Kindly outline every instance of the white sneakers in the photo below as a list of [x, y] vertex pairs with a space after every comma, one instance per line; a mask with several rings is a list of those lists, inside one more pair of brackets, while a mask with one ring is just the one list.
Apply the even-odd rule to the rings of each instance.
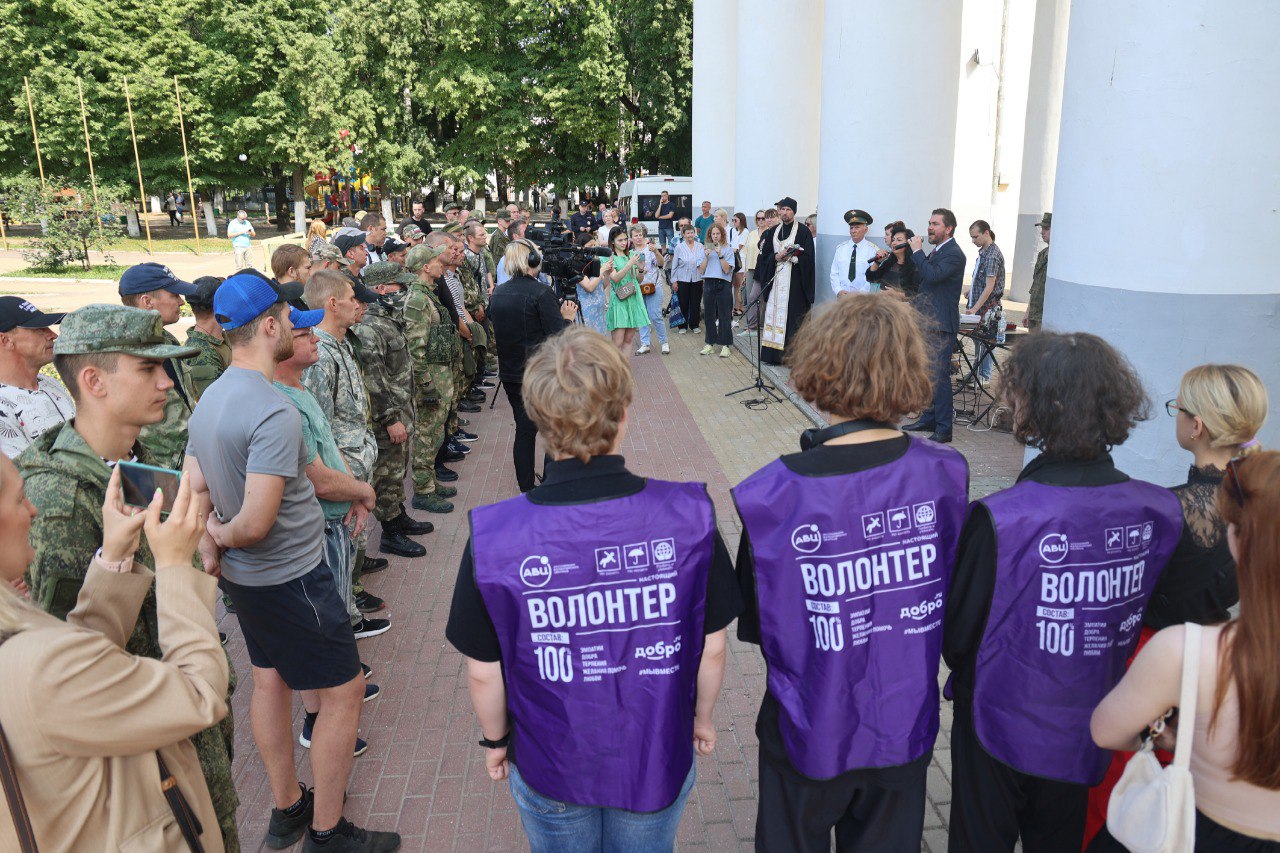
[[687, 328], [682, 327], [678, 329], [677, 328], [677, 333], [681, 335], [687, 334], [688, 331]]
[[713, 354], [714, 349], [713, 345], [707, 343], [701, 350], [699, 354], [705, 356]]
[[730, 348], [727, 346], [722, 346], [719, 355], [720, 358], [730, 358]]
[[635, 351], [635, 355], [642, 355], [651, 352], [650, 346], [646, 345], [642, 345]]
[[662, 355], [670, 354], [670, 348], [668, 343], [662, 343], [660, 350]]

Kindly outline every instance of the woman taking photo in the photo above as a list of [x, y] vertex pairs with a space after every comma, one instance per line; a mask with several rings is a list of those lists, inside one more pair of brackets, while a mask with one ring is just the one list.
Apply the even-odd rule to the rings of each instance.
[[732, 316], [733, 294], [731, 280], [733, 275], [735, 251], [729, 244], [725, 227], [718, 221], [711, 225], [708, 231], [708, 243], [699, 271], [704, 280], [705, 345], [700, 354], [711, 355], [716, 345], [720, 346], [720, 358], [729, 358], [732, 341]]
[[609, 233], [609, 246], [613, 255], [602, 264], [602, 276], [609, 286], [606, 320], [614, 344], [628, 361], [631, 357], [638, 328], [649, 324], [648, 313], [640, 291], [640, 282], [645, 273], [644, 256], [639, 252], [628, 249], [629, 241], [626, 229], [616, 225]]
[[[65, 622], [32, 606], [16, 592], [34, 555], [27, 536], [36, 511], [23, 492], [23, 483], [11, 460], [0, 457], [0, 635], [0, 717], [27, 813], [24, 820], [40, 850], [72, 851], [189, 849], [184, 831], [207, 851], [224, 850], [218, 820], [190, 737], [216, 724], [227, 715], [228, 666], [214, 621], [217, 579], [193, 567], [192, 556], [204, 530], [203, 504], [192, 497], [188, 478], [183, 477], [168, 519], [162, 522], [159, 490], [146, 511], [124, 506], [118, 467], [111, 475], [103, 508], [103, 544], [90, 565], [76, 605]], [[163, 659], [134, 656], [123, 650], [154, 578]], [[0, 806], [0, 850], [21, 850], [9, 806]], [[157, 569], [154, 573], [132, 560], [144, 528]]]
[[746, 608], [738, 623], [739, 640], [760, 644], [768, 668], [767, 689], [758, 717], [760, 789], [756, 830], [757, 850], [826, 851], [834, 827], [839, 850], [919, 851], [924, 819], [926, 774], [939, 725], [938, 666], [942, 642], [941, 618], [967, 500], [968, 468], [963, 456], [953, 449], [903, 434], [896, 425], [903, 416], [927, 403], [931, 395], [929, 358], [915, 311], [903, 302], [855, 293], [812, 312], [790, 357], [793, 384], [806, 401], [827, 413], [832, 426], [802, 436], [802, 452], [782, 456], [732, 490], [744, 526], [737, 562]]
[[649, 244], [646, 226], [641, 225], [632, 225], [629, 231], [634, 249], [644, 257], [644, 273], [640, 287], [649, 322], [638, 330], [639, 346], [635, 354], [642, 355], [651, 352], [651, 325], [656, 332], [661, 353], [665, 355], [670, 353], [666, 325], [663, 318], [664, 296], [661, 273], [665, 259], [661, 247]]
[[1088, 721], [1099, 700], [1116, 684], [1138, 639], [1137, 625], [1184, 526], [1178, 501], [1169, 490], [1130, 478], [1115, 467], [1109, 454], [1148, 413], [1149, 404], [1136, 371], [1114, 348], [1095, 335], [1041, 332], [1021, 342], [1003, 369], [1003, 387], [1017, 441], [1042, 452], [1023, 468], [1016, 485], [975, 502], [966, 521], [946, 616], [943, 655], [953, 672], [954, 724], [952, 735], [953, 786], [949, 848], [956, 853], [1013, 851], [1020, 836], [1025, 850], [1078, 853], [1083, 843], [1088, 789], [1102, 780], [1112, 756], [1092, 743]]
[[[1275, 853], [1280, 850], [1280, 727], [1276, 726], [1280, 697], [1280, 671], [1275, 664], [1280, 652], [1280, 531], [1280, 452], [1254, 452], [1226, 463], [1226, 474], [1216, 493], [1217, 511], [1227, 526], [1226, 543], [1235, 561], [1240, 593], [1240, 616], [1224, 625], [1200, 628], [1198, 692], [1194, 719], [1178, 719], [1157, 741], [1171, 747], [1178, 726], [1194, 726], [1190, 762], [1196, 802], [1195, 850], [1199, 853]], [[1095, 742], [1104, 749], [1133, 750], [1140, 746], [1139, 733], [1180, 702], [1186, 626], [1175, 626], [1160, 631], [1147, 643], [1117, 687], [1103, 699], [1093, 714], [1091, 726]], [[1105, 833], [1098, 841], [1110, 840], [1111, 849], [1123, 849]]]
[[[608, 286], [605, 280], [600, 260], [593, 258], [582, 271], [583, 278], [576, 285], [579, 304], [581, 321], [585, 326], [598, 332], [606, 337], [610, 337], [606, 316], [608, 304]], [[585, 245], [590, 248], [597, 244], [593, 234]]]
[[710, 755], [717, 739], [712, 714], [725, 671], [726, 627], [743, 608], [727, 551], [716, 527], [715, 512], [704, 484], [664, 482], [631, 474], [619, 453], [632, 397], [632, 372], [615, 346], [577, 326], [547, 340], [530, 358], [523, 377], [525, 405], [547, 444], [545, 480], [529, 494], [471, 511], [471, 538], [462, 558], [445, 636], [465, 657], [489, 778], [507, 780], [533, 852], [672, 851], [679, 819], [694, 781], [694, 755]]

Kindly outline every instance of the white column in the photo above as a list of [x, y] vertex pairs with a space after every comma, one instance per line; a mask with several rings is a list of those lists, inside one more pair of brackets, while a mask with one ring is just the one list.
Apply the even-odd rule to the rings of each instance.
[[734, 210], [735, 138], [735, 99], [737, 95], [739, 8], [738, 0], [693, 0], [693, 66], [691, 126], [692, 146], [693, 207], [696, 212], [701, 200], [710, 200], [714, 206]]
[[395, 223], [393, 210], [394, 210], [391, 198], [383, 198], [381, 201], [381, 213], [388, 228], [389, 232], [396, 232]]
[[1070, 0], [1038, 0], [1031, 49], [1030, 77], [1027, 92], [1015, 233], [1012, 240], [1001, 233], [1000, 244], [1013, 247], [1012, 259], [1006, 251], [1008, 297], [1020, 301], [1027, 301], [1036, 256], [1042, 246], [1036, 226], [1044, 212], [1052, 210], [1067, 49]]
[[[759, 208], [767, 208], [783, 196], [792, 196], [798, 202], [797, 218], [802, 220], [818, 207], [818, 174], [819, 122], [821, 98], [823, 0], [740, 0], [737, 64], [738, 80], [734, 201], [738, 208], [752, 214]], [[833, 0], [832, 6], [846, 5], [840, 0]]]
[[217, 226], [214, 214], [214, 209], [213, 202], [201, 202], [201, 209], [205, 218], [206, 235], [210, 237], [218, 237], [218, 232]]
[[[1122, 350], [1140, 371], [1156, 413], [1115, 454], [1117, 465], [1131, 475], [1161, 483], [1180, 482], [1189, 458], [1175, 444], [1173, 425], [1158, 405], [1175, 395], [1180, 377], [1189, 367], [1206, 362], [1243, 364], [1258, 373], [1271, 392], [1271, 415], [1260, 439], [1265, 446], [1280, 443], [1280, 281], [1275, 274], [1274, 236], [1280, 228], [1280, 148], [1280, 111], [1262, 106], [1274, 102], [1274, 81], [1280, 78], [1280, 7], [1271, 0], [1240, 0], [1224, 5], [1187, 0], [1131, 0], [1125, 3], [1074, 2], [1071, 12], [1044, 321], [1049, 329], [1087, 331], [1100, 335]], [[1209, 115], [1224, 117], [1221, 126], [1205, 120]]]
[[[843, 213], [853, 207], [867, 211], [875, 219], [868, 236], [882, 242], [884, 224], [900, 219], [922, 236], [932, 209], [950, 204], [958, 77], [960, 73], [960, 3], [929, 0], [899, 0], [895, 3], [849, 3], [827, 2], [822, 43], [821, 188], [818, 201], [819, 227], [817, 270], [819, 299], [831, 298], [828, 275], [834, 248], [849, 237]], [[797, 195], [805, 214], [813, 205]]]
[[305, 235], [307, 231], [307, 227], [306, 206], [304, 201], [294, 201], [293, 207], [294, 233], [301, 235]]
[[[126, 226], [128, 235], [132, 237], [139, 237], [141, 234], [139, 216], [134, 206], [131, 203], [126, 211]], [[42, 232], [45, 230], [42, 223]]]

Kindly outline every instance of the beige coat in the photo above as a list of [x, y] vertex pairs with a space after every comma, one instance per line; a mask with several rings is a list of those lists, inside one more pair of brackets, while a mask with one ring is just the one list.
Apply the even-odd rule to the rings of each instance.
[[[26, 628], [0, 644], [0, 714], [41, 853], [71, 851], [183, 851], [187, 849], [162, 790], [155, 750], [159, 750], [203, 827], [202, 844], [211, 853], [223, 850], [219, 826], [190, 736], [219, 722], [227, 713], [228, 668], [213, 619], [217, 580], [191, 568], [164, 568], [156, 575], [136, 562], [129, 573], [118, 574], [102, 568], [95, 557], [67, 623], [33, 608]], [[123, 650], [153, 577], [157, 580], [158, 621], [163, 661], [133, 656]], [[10, 811], [0, 794], [0, 851], [19, 849]]]

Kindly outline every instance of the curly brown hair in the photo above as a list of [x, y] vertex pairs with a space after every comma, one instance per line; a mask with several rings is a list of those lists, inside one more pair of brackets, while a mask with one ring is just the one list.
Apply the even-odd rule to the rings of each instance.
[[851, 419], [869, 419], [892, 422], [909, 413], [927, 407], [932, 396], [930, 360], [921, 331], [921, 319], [909, 304], [886, 294], [848, 294], [809, 314], [789, 354], [792, 384], [806, 401], [825, 412]]
[[586, 463], [591, 457], [607, 454], [618, 436], [623, 416], [632, 399], [633, 387], [631, 370], [615, 345], [598, 332], [581, 325], [569, 327], [539, 345], [527, 362], [522, 383], [523, 402], [528, 415], [536, 425], [553, 458], [574, 457]]
[[1090, 460], [1123, 443], [1137, 424], [1150, 416], [1150, 403], [1137, 372], [1127, 359], [1101, 337], [1087, 333], [1056, 333], [1037, 330], [1017, 345], [1001, 373], [1001, 394], [1014, 411], [1014, 433], [1019, 442], [1065, 460]]

